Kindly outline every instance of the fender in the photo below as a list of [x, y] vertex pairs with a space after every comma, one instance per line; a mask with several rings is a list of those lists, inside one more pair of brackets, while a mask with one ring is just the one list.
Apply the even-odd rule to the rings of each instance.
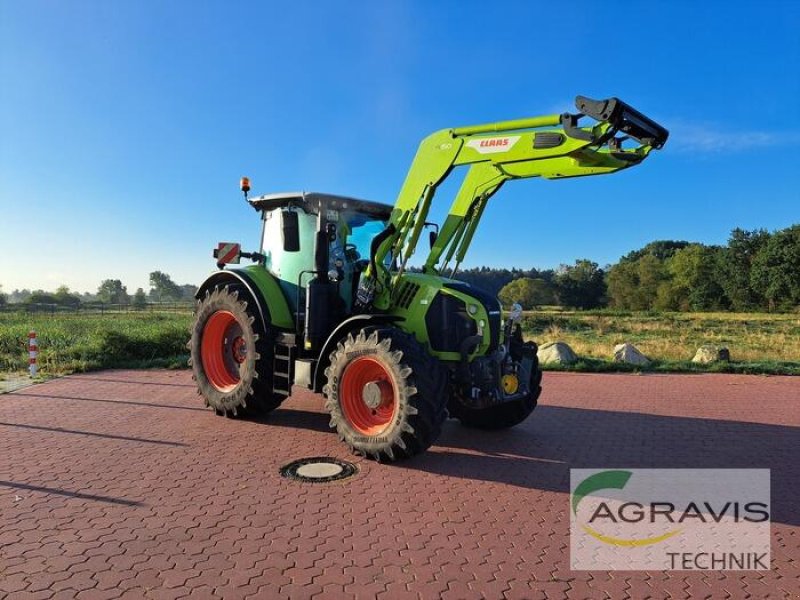
[[205, 292], [213, 290], [215, 286], [230, 283], [234, 283], [242, 285], [246, 290], [255, 303], [262, 331], [266, 331], [268, 327], [272, 324], [272, 319], [267, 302], [265, 300], [264, 295], [247, 274], [239, 270], [221, 270], [211, 274], [201, 285], [195, 294], [195, 298], [199, 300], [204, 296]]
[[395, 315], [379, 314], [360, 314], [351, 317], [340, 323], [328, 337], [323, 346], [319, 355], [312, 380], [313, 384], [313, 391], [320, 392], [324, 383], [324, 371], [328, 364], [328, 358], [338, 342], [350, 331], [372, 325], [389, 324], [403, 320], [403, 318]]

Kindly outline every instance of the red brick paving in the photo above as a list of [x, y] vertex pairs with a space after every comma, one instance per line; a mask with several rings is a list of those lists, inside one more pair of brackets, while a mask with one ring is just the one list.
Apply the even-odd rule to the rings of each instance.
[[[301, 392], [262, 422], [226, 420], [203, 409], [187, 372], [111, 371], [60, 379], [0, 397], [0, 598], [266, 598], [270, 597], [379, 598], [777, 598], [800, 597], [800, 460], [800, 378], [711, 375], [586, 375], [546, 373], [542, 404], [525, 424], [505, 433], [474, 432], [449, 421], [437, 445], [424, 455], [398, 465], [382, 465], [351, 458], [328, 428], [320, 397]], [[772, 572], [574, 572], [569, 569], [567, 505], [570, 467], [616, 467], [764, 467], [772, 469], [773, 527]], [[278, 468], [291, 460], [319, 454], [354, 460], [362, 468], [357, 478], [333, 484], [303, 484], [279, 478]]]

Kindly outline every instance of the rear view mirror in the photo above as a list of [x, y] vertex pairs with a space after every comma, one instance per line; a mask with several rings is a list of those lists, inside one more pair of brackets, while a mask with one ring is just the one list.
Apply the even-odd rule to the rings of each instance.
[[300, 250], [298, 213], [294, 211], [286, 210], [281, 211], [282, 221], [283, 250], [287, 252], [296, 252]]
[[438, 224], [431, 222], [425, 222], [423, 227], [430, 227], [434, 229], [429, 233], [429, 240], [430, 248], [432, 249], [438, 238], [439, 228]]

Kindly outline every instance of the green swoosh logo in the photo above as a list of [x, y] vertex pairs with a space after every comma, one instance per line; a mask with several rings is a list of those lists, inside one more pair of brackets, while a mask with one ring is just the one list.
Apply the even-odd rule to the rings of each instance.
[[[572, 511], [577, 517], [577, 508], [580, 502], [584, 497], [604, 489], [623, 489], [633, 474], [629, 471], [619, 470], [608, 470], [590, 476], [583, 480], [575, 489], [572, 496]], [[641, 546], [653, 544], [667, 539], [679, 533], [679, 529], [673, 530], [662, 535], [650, 538], [636, 539], [627, 539], [605, 536], [585, 525], [581, 525], [582, 529], [597, 539], [607, 544], [621, 546]]]
[[577, 516], [577, 507], [581, 500], [586, 496], [603, 489], [623, 489], [632, 475], [631, 471], [617, 470], [608, 470], [590, 476], [583, 480], [574, 490], [572, 500], [572, 505], [573, 513]]

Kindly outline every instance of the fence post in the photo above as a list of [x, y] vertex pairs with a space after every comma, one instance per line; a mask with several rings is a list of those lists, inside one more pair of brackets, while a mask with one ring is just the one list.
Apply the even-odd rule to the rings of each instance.
[[37, 373], [38, 344], [35, 331], [31, 330], [28, 335], [29, 341], [29, 367], [30, 377], [35, 377]]

